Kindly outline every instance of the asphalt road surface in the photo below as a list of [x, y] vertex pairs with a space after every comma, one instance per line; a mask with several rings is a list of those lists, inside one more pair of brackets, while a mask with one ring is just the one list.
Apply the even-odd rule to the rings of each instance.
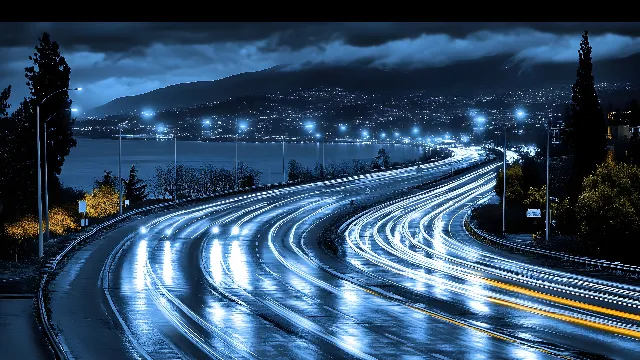
[[509, 254], [481, 245], [466, 234], [462, 224], [469, 206], [491, 193], [498, 164], [481, 167], [441, 183], [428, 190], [403, 192], [401, 198], [363, 212], [345, 226], [340, 255], [334, 256], [319, 247], [316, 237], [338, 209], [349, 206], [350, 201], [363, 202], [433, 179], [459, 167], [484, 159], [480, 149], [459, 149], [454, 158], [427, 165], [422, 173], [406, 169], [231, 198], [139, 219], [90, 244], [72, 257], [51, 285], [52, 321], [68, 356], [83, 359], [141, 358], [145, 359], [208, 358], [340, 359], [345, 358], [389, 359], [406, 358], [449, 359], [640, 358], [640, 288], [621, 279], [600, 278], [548, 267], [534, 259]]

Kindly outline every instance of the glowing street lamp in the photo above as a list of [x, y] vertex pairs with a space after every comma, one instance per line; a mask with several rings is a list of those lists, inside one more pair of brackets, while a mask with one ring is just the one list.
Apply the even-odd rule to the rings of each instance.
[[243, 122], [242, 121], [239, 125], [237, 118], [236, 120], [236, 126], [235, 147], [235, 189], [237, 190], [239, 186], [238, 179], [238, 142], [237, 142], [239, 134], [241, 130], [245, 130], [247, 128], [247, 124]]
[[40, 132], [40, 108], [48, 98], [62, 91], [79, 91], [83, 88], [64, 88], [53, 92], [45, 97], [43, 99], [37, 106], [36, 110], [37, 156], [37, 172], [38, 178], [37, 182], [38, 198], [38, 250], [39, 258], [43, 258], [43, 224], [42, 219], [43, 215], [42, 202], [42, 172]]
[[[47, 122], [59, 113], [55, 113], [48, 118], [48, 119], [44, 121], [44, 137], [43, 141], [45, 145], [44, 148], [44, 184], [45, 200], [44, 198], [45, 206], [45, 214], [44, 212], [45, 220], [45, 229], [46, 239], [48, 243], [50, 236], [49, 208], [48, 195], [48, 171], [47, 150], [48, 146], [47, 137]], [[68, 111], [75, 112], [78, 110], [73, 108], [71, 109], [67, 109]]]
[[[506, 177], [507, 149], [507, 135], [506, 122], [504, 125], [504, 137], [503, 160], [503, 196], [502, 201], [503, 209], [503, 236], [506, 232]], [[516, 121], [518, 120], [522, 120], [526, 115], [524, 111], [519, 109], [515, 113], [515, 117]]]

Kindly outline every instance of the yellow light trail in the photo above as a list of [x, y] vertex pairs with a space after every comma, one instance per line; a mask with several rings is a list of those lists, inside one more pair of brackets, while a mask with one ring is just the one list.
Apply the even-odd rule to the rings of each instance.
[[488, 298], [489, 301], [529, 312], [550, 317], [561, 320], [604, 330], [637, 338], [640, 338], [640, 332], [615, 326], [598, 323], [565, 315], [537, 309], [508, 301], [494, 298]]
[[397, 300], [382, 293], [356, 285], [356, 287], [366, 292], [375, 296], [401, 304], [407, 307], [440, 320], [469, 329], [474, 330], [498, 339], [524, 346], [561, 359], [573, 359], [572, 357], [559, 354], [537, 346], [512, 338], [507, 337], [491, 331], [482, 328], [477, 326], [472, 326], [456, 320], [422, 308]]
[[508, 284], [494, 280], [485, 278], [478, 278], [481, 280], [489, 284], [499, 288], [538, 298], [573, 307], [615, 316], [632, 320], [640, 321], [640, 315], [625, 312], [585, 303], [539, 292], [514, 285]]

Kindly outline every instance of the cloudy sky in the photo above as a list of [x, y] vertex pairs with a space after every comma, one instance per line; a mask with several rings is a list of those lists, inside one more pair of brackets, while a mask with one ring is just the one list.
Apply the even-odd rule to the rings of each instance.
[[217, 79], [243, 72], [260, 70], [282, 64], [307, 66], [316, 63], [347, 63], [366, 59], [379, 67], [445, 66], [460, 60], [471, 60], [494, 55], [508, 55], [519, 66], [528, 66], [543, 62], [576, 62], [581, 33], [589, 29], [595, 60], [628, 56], [640, 51], [640, 23], [307, 23], [0, 23], [0, 87], [14, 86], [12, 104], [16, 105], [28, 93], [23, 72], [39, 36], [46, 30], [61, 45], [62, 51], [72, 69], [71, 86], [85, 88], [82, 92], [72, 94], [75, 105], [84, 111], [118, 97], [139, 94], [176, 83]]

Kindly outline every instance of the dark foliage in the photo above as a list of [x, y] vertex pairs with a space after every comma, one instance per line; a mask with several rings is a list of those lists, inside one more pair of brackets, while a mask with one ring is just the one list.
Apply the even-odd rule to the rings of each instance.
[[118, 181], [116, 176], [113, 175], [111, 171], [104, 170], [103, 178], [97, 179], [94, 182], [95, 187], [98, 188], [104, 186], [112, 187], [113, 188], [118, 189], [117, 185]]
[[571, 130], [570, 135], [570, 142], [573, 150], [574, 164], [571, 183], [570, 187], [572, 198], [577, 197], [584, 178], [594, 171], [597, 165], [603, 161], [606, 153], [606, 124], [596, 91], [594, 83], [592, 59], [591, 55], [592, 49], [589, 43], [588, 32], [585, 31], [578, 51], [579, 59], [579, 64], [577, 72], [577, 78], [572, 88], [571, 111], [568, 126]]
[[131, 203], [135, 203], [140, 202], [146, 199], [148, 195], [147, 192], [147, 186], [143, 180], [138, 177], [138, 171], [133, 164], [129, 173], [129, 178], [126, 180], [124, 180], [125, 190], [125, 196]]

